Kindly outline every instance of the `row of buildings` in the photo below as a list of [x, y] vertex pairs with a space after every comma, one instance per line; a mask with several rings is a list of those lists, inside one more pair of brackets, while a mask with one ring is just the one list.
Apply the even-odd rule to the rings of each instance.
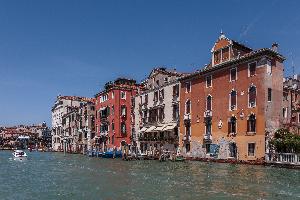
[[43, 123], [39, 124], [30, 125], [8, 126], [1, 126], [0, 129], [0, 148], [3, 149], [20, 148], [24, 148], [28, 147], [41, 149], [45, 150], [52, 147], [51, 140], [52, 142], [51, 130], [44, 121]]
[[283, 126], [291, 128], [298, 134], [300, 129], [299, 98], [299, 76], [283, 79], [284, 68], [283, 63], [285, 59], [278, 51], [278, 46], [275, 42], [272, 47], [254, 50], [226, 37], [222, 32], [211, 50], [211, 59], [208, 65], [192, 73], [183, 73], [163, 68], [154, 68], [146, 79], [140, 83], [130, 79], [120, 78], [106, 84], [103, 90], [96, 94], [94, 98], [59, 96], [52, 109], [52, 133], [54, 150], [59, 151], [64, 148], [71, 152], [79, 152], [96, 148], [102, 152], [129, 146], [132, 152], [140, 153], [155, 154], [155, 152], [168, 151], [188, 156], [205, 158], [210, 157], [225, 159], [252, 160], [263, 159], [268, 149], [268, 141], [277, 129]]

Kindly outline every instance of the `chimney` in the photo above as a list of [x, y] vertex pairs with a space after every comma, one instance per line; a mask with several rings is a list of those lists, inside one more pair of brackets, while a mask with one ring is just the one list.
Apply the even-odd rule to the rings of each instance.
[[276, 42], [272, 44], [272, 50], [276, 52], [278, 52], [278, 42], [277, 44]]

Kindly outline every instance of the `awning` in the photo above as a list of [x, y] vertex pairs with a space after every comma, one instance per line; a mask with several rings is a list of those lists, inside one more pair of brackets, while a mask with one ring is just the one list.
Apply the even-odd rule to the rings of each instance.
[[162, 125], [164, 126], [160, 126], [156, 127], [154, 131], [163, 131], [163, 129], [164, 129], [166, 125]]
[[144, 132], [148, 129], [145, 127], [144, 127], [140, 130], [140, 132]]
[[169, 131], [174, 129], [177, 125], [178, 124], [173, 123], [175, 124], [169, 124], [166, 126], [165, 127], [163, 130], [165, 131]]
[[31, 137], [27, 136], [19, 136], [18, 139], [29, 139]]
[[147, 132], [153, 132], [153, 131], [156, 127], [157, 126], [153, 126], [149, 127], [146, 131]]

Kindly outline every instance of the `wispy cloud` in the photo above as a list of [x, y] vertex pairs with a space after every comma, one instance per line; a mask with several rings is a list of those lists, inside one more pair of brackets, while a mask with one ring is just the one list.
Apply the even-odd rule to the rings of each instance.
[[[246, 37], [248, 33], [257, 23], [258, 22], [262, 19], [265, 13], [267, 13], [265, 8], [261, 8], [261, 9], [252, 19], [246, 26], [244, 26], [242, 31], [239, 37], [239, 40], [241, 40]], [[271, 3], [270, 7], [273, 7], [278, 1], [279, 0], [275, 0]], [[269, 7], [268, 9], [270, 9]]]

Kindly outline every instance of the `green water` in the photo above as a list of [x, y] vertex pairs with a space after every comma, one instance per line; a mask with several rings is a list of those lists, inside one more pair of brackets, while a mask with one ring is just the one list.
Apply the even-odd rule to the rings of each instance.
[[11, 159], [11, 152], [3, 150], [0, 154], [0, 199], [18, 200], [29, 199], [70, 199], [74, 200], [89, 199], [104, 199], [111, 200], [134, 199], [254, 199], [300, 199], [300, 170], [285, 169], [259, 166], [239, 165], [196, 162], [191, 162], [179, 163], [167, 162], [161, 163], [157, 161], [123, 161], [119, 159], [112, 159], [90, 158], [80, 155], [69, 155], [65, 156], [60, 153], [46, 153], [32, 152], [28, 153], [29, 157], [27, 161], [15, 161]]

